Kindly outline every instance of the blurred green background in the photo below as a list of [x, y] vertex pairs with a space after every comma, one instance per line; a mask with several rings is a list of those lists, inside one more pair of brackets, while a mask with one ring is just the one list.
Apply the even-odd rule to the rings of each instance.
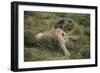
[[[70, 59], [86, 59], [90, 58], [90, 14], [86, 14], [74, 13], [63, 13], [47, 12], [42, 12], [28, 11], [24, 11], [24, 61], [35, 61], [52, 60], [62, 60], [67, 59], [65, 60]], [[54, 42], [47, 40], [52, 43], [51, 43], [44, 42], [46, 45], [46, 47], [42, 47], [36, 46], [36, 39], [34, 37], [36, 34], [40, 32], [49, 30], [55, 27], [60, 18], [65, 18], [63, 19], [69, 18], [73, 19], [77, 24], [78, 22], [78, 25], [73, 33], [73, 34], [78, 35], [80, 39], [76, 41], [71, 41], [67, 44], [66, 45], [66, 46], [71, 54], [71, 56], [69, 57], [67, 57], [62, 54], [60, 49], [58, 48], [60, 47], [54, 47], [53, 48], [52, 42], [53, 43], [53, 44], [58, 43], [56, 42], [54, 43]], [[65, 32], [67, 32], [66, 30]]]

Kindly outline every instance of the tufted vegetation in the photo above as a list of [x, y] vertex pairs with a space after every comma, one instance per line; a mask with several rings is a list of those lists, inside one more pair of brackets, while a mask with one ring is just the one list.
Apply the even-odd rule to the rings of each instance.
[[[90, 58], [90, 15], [88, 14], [72, 13], [56, 13], [52, 12], [54, 13], [48, 12], [39, 12], [25, 11], [24, 14], [24, 49], [25, 47], [24, 52], [24, 61], [34, 61], [51, 60], [55, 60], [72, 59], [85, 59]], [[70, 39], [68, 40], [70, 41], [66, 42], [66, 46], [71, 54], [72, 55], [68, 58], [62, 54], [62, 53], [59, 47], [59, 43], [57, 43], [57, 40], [48, 38], [44, 40], [40, 40], [38, 44], [34, 36], [38, 33], [40, 32], [49, 30], [53, 28], [58, 28], [59, 26], [58, 27], [59, 20], [62, 20], [60, 19], [64, 19], [66, 24], [68, 24], [67, 26], [64, 26], [64, 30], [65, 32], [70, 34], [71, 35], [77, 35], [79, 39], [77, 40]], [[66, 19], [70, 20], [70, 24], [69, 25], [67, 21]], [[40, 45], [41, 44], [43, 45]]]

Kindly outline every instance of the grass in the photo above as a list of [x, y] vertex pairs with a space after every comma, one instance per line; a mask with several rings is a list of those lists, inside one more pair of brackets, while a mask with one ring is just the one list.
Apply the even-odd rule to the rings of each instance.
[[52, 51], [54, 52], [41, 48], [28, 48], [27, 47], [28, 51], [25, 50], [24, 57], [24, 61], [37, 61], [50, 60], [62, 60], [67, 59], [69, 58], [65, 56], [60, 52]]
[[[24, 14], [24, 48], [25, 46], [24, 51], [24, 61], [36, 61], [57, 60], [61, 60], [78, 59], [85, 59], [90, 58], [90, 15], [88, 14], [66, 13], [55, 13], [43, 12], [39, 12], [25, 11]], [[73, 19], [77, 24], [78, 22], [78, 25], [75, 25], [75, 27], [72, 33], [73, 35], [77, 35], [79, 36], [79, 40], [75, 41], [69, 40], [71, 41], [67, 43], [66, 46], [70, 52], [71, 54], [71, 56], [69, 57], [64, 56], [63, 52], [60, 50], [59, 46], [56, 45], [60, 45], [56, 42], [58, 41], [52, 41], [53, 39], [52, 40], [48, 38], [49, 39], [41, 40], [40, 43], [42, 46], [37, 46], [36, 41], [36, 39], [34, 37], [36, 34], [40, 32], [49, 30], [53, 28], [57, 25], [57, 22], [62, 18], [69, 18]], [[66, 29], [65, 32], [67, 32]], [[67, 28], [66, 26], [65, 29]]]

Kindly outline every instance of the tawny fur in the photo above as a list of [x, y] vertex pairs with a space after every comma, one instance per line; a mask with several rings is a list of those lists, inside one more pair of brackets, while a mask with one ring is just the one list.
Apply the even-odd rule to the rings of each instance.
[[65, 45], [65, 41], [67, 40], [65, 40], [67, 37], [67, 35], [62, 29], [58, 28], [56, 29], [54, 29], [43, 32], [37, 33], [39, 34], [35, 34], [37, 35], [35, 36], [37, 40], [39, 40], [43, 38], [44, 36], [45, 38], [48, 37], [53, 38], [58, 40], [59, 43], [61, 48], [66, 56], [70, 56], [70, 54], [68, 50]]

